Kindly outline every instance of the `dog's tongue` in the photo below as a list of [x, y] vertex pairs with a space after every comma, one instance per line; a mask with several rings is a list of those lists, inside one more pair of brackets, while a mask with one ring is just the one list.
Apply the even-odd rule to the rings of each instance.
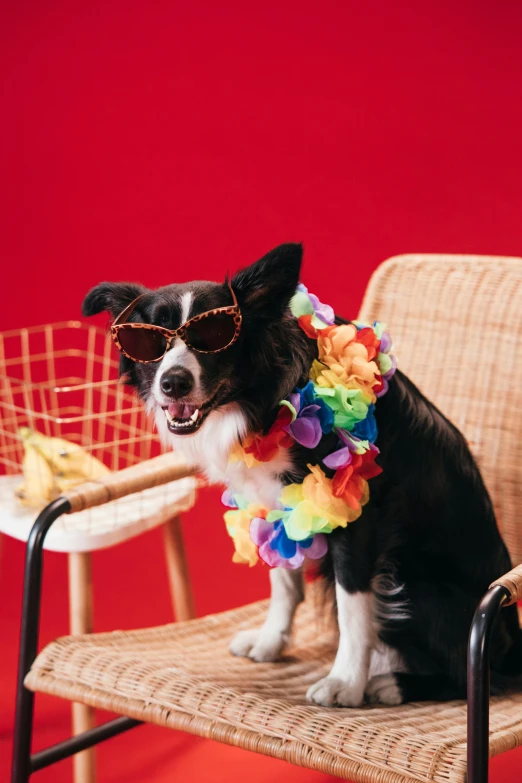
[[188, 419], [193, 414], [197, 406], [188, 404], [181, 402], [176, 402], [169, 404], [168, 409], [169, 414], [173, 417], [179, 419]]

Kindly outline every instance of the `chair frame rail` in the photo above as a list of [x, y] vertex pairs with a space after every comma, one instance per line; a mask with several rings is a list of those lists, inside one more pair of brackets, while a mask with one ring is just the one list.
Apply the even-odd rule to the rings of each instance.
[[13, 783], [27, 783], [32, 773], [84, 750], [140, 724], [140, 721], [125, 717], [118, 718], [84, 732], [31, 755], [35, 694], [25, 687], [24, 680], [37, 655], [41, 608], [41, 595], [43, 564], [43, 546], [46, 535], [55, 521], [64, 513], [70, 512], [71, 504], [67, 498], [60, 497], [44, 508], [33, 525], [27, 544], [25, 567], [17, 682], [15, 722], [11, 778]]
[[[71, 508], [69, 500], [62, 496], [43, 509], [34, 524], [28, 540], [26, 553], [16, 701], [16, 708], [11, 783], [27, 783], [33, 773], [141, 724], [138, 720], [127, 717], [117, 718], [35, 753], [31, 754], [35, 694], [25, 687], [24, 681], [37, 655], [41, 608], [41, 594], [43, 563], [43, 546], [46, 535], [54, 522]], [[494, 621], [509, 598], [509, 590], [498, 585], [489, 589], [476, 610], [471, 627], [468, 646], [467, 775], [467, 783], [488, 783], [490, 669], [489, 664], [490, 642]]]

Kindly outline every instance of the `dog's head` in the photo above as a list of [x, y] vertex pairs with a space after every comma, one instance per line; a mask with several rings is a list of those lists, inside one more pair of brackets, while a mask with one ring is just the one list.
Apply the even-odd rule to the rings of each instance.
[[258, 261], [237, 273], [229, 284], [200, 281], [167, 285], [154, 291], [133, 283], [101, 283], [88, 293], [83, 303], [83, 315], [93, 315], [105, 310], [115, 319], [135, 298], [140, 297], [129, 321], [151, 324], [174, 330], [196, 315], [218, 308], [232, 305], [231, 286], [243, 317], [237, 341], [218, 353], [201, 353], [190, 348], [177, 337], [161, 360], [154, 363], [138, 363], [121, 355], [121, 372], [127, 381], [135, 386], [149, 409], [155, 413], [160, 431], [187, 437], [205, 428], [205, 421], [215, 420], [227, 412], [236, 414], [239, 437], [249, 431], [264, 430], [271, 422], [279, 401], [288, 395], [295, 386], [306, 383], [316, 344], [306, 337], [287, 307], [299, 282], [302, 254], [301, 244], [285, 244], [274, 249]]

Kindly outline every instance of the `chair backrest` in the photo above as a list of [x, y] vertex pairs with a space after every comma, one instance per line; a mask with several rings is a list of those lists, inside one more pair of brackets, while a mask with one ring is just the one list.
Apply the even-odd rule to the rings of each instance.
[[515, 565], [522, 561], [522, 258], [452, 255], [415, 255], [395, 257], [383, 263], [371, 277], [358, 318], [365, 321], [378, 320], [386, 323], [392, 336], [399, 366], [421, 390], [463, 433], [477, 461], [493, 502], [498, 524]]

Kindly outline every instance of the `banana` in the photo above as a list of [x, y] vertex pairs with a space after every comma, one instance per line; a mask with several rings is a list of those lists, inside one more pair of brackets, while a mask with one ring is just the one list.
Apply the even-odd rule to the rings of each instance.
[[41, 507], [52, 500], [59, 495], [52, 470], [49, 464], [37, 448], [29, 444], [24, 444], [25, 451], [24, 455], [23, 464], [24, 482], [15, 489], [16, 496], [20, 499], [23, 504], [33, 507]]
[[17, 488], [16, 494], [25, 505], [42, 506], [54, 499], [71, 486], [90, 480], [95, 480], [110, 472], [104, 464], [78, 445], [61, 438], [46, 436], [27, 427], [19, 428], [19, 433], [24, 445], [24, 458], [23, 463], [24, 483]]

